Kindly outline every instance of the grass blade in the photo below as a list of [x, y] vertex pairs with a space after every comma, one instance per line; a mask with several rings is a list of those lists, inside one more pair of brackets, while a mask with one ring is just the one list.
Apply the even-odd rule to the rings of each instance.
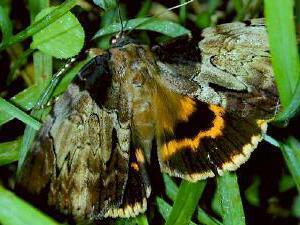
[[[157, 202], [158, 209], [160, 213], [165, 220], [167, 220], [167, 218], [168, 218], [170, 214], [172, 209], [171, 205], [170, 205], [165, 201], [161, 198], [159, 197], [156, 198], [156, 204]], [[197, 225], [194, 222], [190, 221], [189, 224], [192, 225]]]
[[[10, 102], [17, 106], [18, 107], [23, 110], [30, 110], [37, 100], [41, 90], [40, 89], [37, 85], [34, 85], [24, 90], [16, 95], [10, 99]], [[7, 114], [1, 107], [0, 112], [0, 126], [6, 123], [15, 118], [15, 116], [10, 114]]]
[[275, 1], [271, 0], [265, 0], [265, 11], [266, 23], [269, 36], [270, 49], [272, 58], [272, 63], [275, 74], [278, 90], [280, 95], [281, 103], [285, 109], [288, 107], [290, 103], [297, 84], [299, 79], [300, 73], [300, 64], [297, 45], [294, 19], [293, 16], [293, 11], [294, 1], [290, 0], [279, 0]]
[[0, 5], [0, 26], [2, 33], [2, 42], [7, 41], [12, 35], [12, 24], [10, 19], [9, 18], [8, 11], [6, 10]]
[[239, 187], [237, 181], [237, 177], [235, 173], [228, 173], [228, 172], [221, 176], [217, 177], [218, 190], [220, 194], [221, 200], [222, 211], [223, 223], [225, 225], [245, 225], [245, 219], [242, 202], [240, 196]]
[[275, 122], [279, 123], [283, 123], [287, 121], [291, 118], [296, 115], [296, 114], [299, 110], [300, 106], [300, 100], [299, 102], [300, 96], [300, 79], [297, 84], [296, 89], [292, 97], [289, 105], [285, 108], [284, 107], [284, 111], [280, 112], [277, 116], [276, 115]]
[[[29, 110], [35, 105], [38, 100], [40, 95], [43, 90], [41, 90], [40, 85], [34, 85], [19, 93], [10, 99], [10, 102], [17, 106], [23, 110]], [[83, 61], [78, 63], [78, 64], [68, 71], [62, 80], [58, 85], [55, 90], [53, 96], [57, 96], [63, 92], [76, 75], [80, 69], [86, 61]], [[6, 113], [6, 112], [1, 109], [0, 110], [0, 126], [8, 122], [14, 118], [14, 116]]]
[[18, 139], [13, 141], [2, 143], [0, 143], [0, 166], [12, 163], [13, 162], [18, 160], [19, 156], [19, 152], [21, 141], [21, 139]]
[[[172, 37], [176, 37], [184, 35], [189, 35], [190, 31], [178, 24], [171, 21], [154, 18], [135, 18], [137, 19], [132, 19], [128, 21], [124, 21], [123, 24], [126, 24], [124, 28], [123, 29], [124, 31], [129, 30], [135, 29], [140, 30], [148, 30], [158, 32], [166, 35]], [[101, 29], [97, 32], [93, 38], [93, 39], [101, 37], [107, 35], [116, 33], [120, 31], [121, 25], [120, 23], [115, 23]]]
[[215, 219], [211, 217], [202, 209], [198, 207], [197, 218], [200, 223], [200, 224], [209, 225], [223, 225], [220, 222]]
[[48, 225], [58, 225], [58, 223], [53, 220], [49, 217], [45, 215], [15, 195], [11, 192], [0, 186], [0, 224], [7, 225], [39, 225], [43, 224]]
[[36, 120], [29, 115], [24, 112], [15, 106], [8, 102], [4, 99], [0, 97], [0, 108], [7, 113], [15, 117], [31, 127], [36, 130], [38, 130], [39, 129], [41, 125], [39, 121]]
[[178, 191], [178, 187], [177, 185], [172, 179], [169, 175], [165, 174], [163, 174], [163, 178], [166, 189], [166, 194], [171, 200], [175, 201]]
[[194, 212], [197, 206], [199, 200], [204, 189], [206, 185], [206, 181], [200, 181], [195, 183], [191, 183], [187, 181], [183, 180], [181, 184], [172, 209], [170, 215], [166, 221], [166, 225], [180, 225], [189, 224], [189, 223]]
[[[171, 177], [166, 174], [163, 174], [163, 179], [165, 184], [166, 190], [166, 194], [171, 200], [175, 201], [178, 192], [178, 188], [177, 184], [173, 181]], [[198, 219], [201, 224], [210, 225], [219, 225], [221, 224], [218, 220], [207, 214], [204, 210], [199, 207], [198, 208]], [[169, 215], [169, 211], [171, 211], [171, 206], [163, 200], [161, 199], [162, 200], [157, 199], [158, 202], [162, 204], [160, 206], [158, 203], [158, 208], [161, 214], [164, 218], [168, 216]], [[161, 213], [166, 213], [168, 214], [164, 215]]]
[[296, 139], [293, 137], [289, 137], [286, 141], [285, 143], [281, 143], [280, 145], [283, 155], [284, 158], [291, 174], [292, 174], [294, 181], [295, 182], [299, 193], [300, 193], [300, 169], [299, 171], [300, 165], [300, 142]]

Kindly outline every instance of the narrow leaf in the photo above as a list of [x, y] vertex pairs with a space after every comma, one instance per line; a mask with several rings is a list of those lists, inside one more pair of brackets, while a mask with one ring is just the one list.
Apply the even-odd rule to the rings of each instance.
[[36, 120], [18, 108], [0, 97], [0, 108], [7, 113], [15, 117], [31, 127], [36, 130], [38, 130], [39, 129], [41, 125], [39, 121]]
[[[39, 86], [40, 85], [34, 85], [19, 93], [15, 96], [10, 99], [10, 103], [11, 102], [23, 110], [30, 110], [36, 103], [37, 102], [42, 91]], [[56, 88], [53, 95], [57, 96], [63, 92], [76, 75], [85, 62], [86, 61], [82, 61], [75, 66], [67, 72], [62, 80]], [[8, 122], [14, 118], [15, 118], [14, 115], [7, 114], [6, 112], [1, 109], [0, 110], [0, 126]]]
[[211, 217], [202, 209], [198, 207], [198, 212], [197, 216], [198, 220], [200, 223], [200, 224], [209, 225], [223, 225], [220, 222], [215, 219]]
[[239, 188], [237, 181], [237, 177], [235, 173], [231, 173], [227, 172], [222, 176], [217, 177], [218, 190], [220, 194], [221, 200], [222, 211], [223, 223], [225, 225], [245, 225], [245, 218], [244, 214], [243, 207], [240, 195]]
[[300, 165], [300, 142], [296, 139], [293, 137], [289, 137], [286, 142], [282, 143], [281, 144], [280, 146], [285, 160], [291, 174], [292, 174], [294, 181], [295, 182], [299, 193], [300, 193], [300, 169], [299, 171]]
[[[161, 198], [159, 197], [156, 198], [156, 204], [157, 202], [158, 209], [160, 213], [166, 221], [169, 216], [171, 212], [172, 208], [168, 203]], [[194, 225], [196, 224], [191, 221], [189, 223], [190, 225]]]
[[18, 197], [11, 192], [0, 186], [0, 224], [7, 225], [39, 225], [43, 224], [48, 225], [58, 225], [58, 223], [35, 208], [27, 203], [23, 200]]
[[8, 142], [0, 143], [0, 166], [11, 163], [18, 160], [19, 155], [19, 151], [21, 142], [21, 139], [19, 139], [12, 141]]
[[8, 15], [8, 11], [6, 10], [0, 5], [0, 26], [2, 34], [2, 42], [7, 41], [12, 35], [12, 24], [10, 19]]
[[115, 8], [117, 5], [116, 0], [93, 0], [94, 3], [100, 7], [105, 10], [107, 10], [111, 8]]
[[[172, 200], [175, 201], [178, 192], [178, 188], [179, 189], [177, 185], [168, 174], [163, 174], [163, 178], [165, 186], [167, 196]], [[207, 214], [204, 210], [199, 207], [198, 208], [198, 219], [201, 224], [202, 224], [212, 225], [221, 224], [218, 220]], [[158, 206], [160, 213], [164, 213], [168, 212], [166, 215], [161, 214], [164, 218], [168, 216], [169, 214], [170, 209], [171, 211], [171, 206], [166, 206], [167, 203], [163, 201], [162, 205], [157, 204], [159, 205]], [[161, 202], [160, 200], [157, 201]]]
[[[128, 21], [124, 21], [125, 26], [122, 30], [130, 30], [134, 29], [141, 30], [148, 30], [158, 32], [166, 35], [172, 37], [176, 37], [184, 35], [190, 35], [190, 31], [178, 24], [171, 21], [158, 19], [156, 18], [135, 18], [137, 19], [132, 19]], [[115, 23], [103, 28], [97, 32], [93, 38], [95, 39], [96, 38], [111, 34], [118, 33], [121, 29], [121, 24], [119, 23]]]
[[189, 223], [194, 212], [197, 206], [198, 202], [205, 187], [206, 183], [205, 181], [200, 181], [196, 183], [191, 183], [187, 181], [183, 180], [181, 184], [172, 209], [170, 215], [166, 221], [166, 225], [180, 225], [189, 224]]
[[[272, 59], [272, 63], [275, 74], [276, 81], [280, 96], [281, 102], [284, 108], [288, 107], [290, 103], [297, 84], [299, 79], [300, 73], [300, 64], [297, 45], [296, 36], [295, 26], [293, 14], [294, 7], [294, 0], [279, 0], [275, 1], [271, 0], [265, 0], [265, 13], [267, 29], [268, 30], [270, 47]], [[298, 99], [300, 98], [299, 94]]]

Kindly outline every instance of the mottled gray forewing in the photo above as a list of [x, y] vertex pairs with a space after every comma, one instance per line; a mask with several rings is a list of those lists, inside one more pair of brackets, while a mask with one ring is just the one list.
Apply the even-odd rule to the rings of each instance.
[[115, 208], [121, 205], [127, 178], [128, 170], [130, 130], [127, 126], [118, 123], [116, 112], [101, 109], [90, 96], [87, 91], [80, 91], [78, 86], [72, 84], [56, 103], [52, 113], [39, 132], [24, 164], [20, 179], [20, 184], [26, 189], [33, 194], [38, 194], [47, 192], [47, 201], [50, 206], [54, 206], [64, 214], [73, 215], [76, 220], [91, 220], [103, 216], [111, 208]]
[[201, 85], [202, 89], [199, 93], [199, 98], [208, 102], [213, 98], [214, 103], [221, 104], [230, 111], [239, 112], [244, 116], [252, 116], [256, 118], [263, 118], [273, 116], [278, 104], [278, 97], [271, 62], [267, 32], [263, 19], [255, 19], [245, 22], [238, 22], [219, 25], [213, 28], [204, 29], [202, 33], [203, 38], [199, 43], [202, 58], [201, 65], [201, 72], [192, 79]]
[[[198, 44], [200, 58], [195, 55], [197, 51], [195, 50], [190, 53], [189, 61], [180, 63], [180, 56], [185, 49], [177, 49], [173, 47], [168, 49], [160, 48], [166, 51], [179, 51], [172, 53], [179, 59], [175, 63], [166, 57], [158, 56], [160, 60], [158, 64], [161, 70], [162, 79], [165, 84], [175, 91], [195, 97], [200, 100], [208, 103], [221, 105], [230, 111], [235, 112], [243, 116], [266, 119], [272, 117], [278, 106], [278, 97], [271, 63], [268, 40], [266, 29], [263, 19], [255, 19], [245, 22], [236, 22], [203, 29], [201, 40]], [[189, 68], [191, 69], [177, 70], [180, 66], [184, 68]], [[193, 42], [186, 40], [185, 46], [189, 42], [194, 46]], [[183, 40], [177, 43], [179, 47]]]

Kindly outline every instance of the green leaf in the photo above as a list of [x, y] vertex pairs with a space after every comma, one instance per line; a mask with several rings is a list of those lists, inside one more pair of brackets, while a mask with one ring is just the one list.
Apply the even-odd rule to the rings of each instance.
[[254, 206], [258, 206], [260, 205], [259, 190], [260, 182], [260, 178], [258, 176], [254, 176], [254, 179], [252, 183], [245, 191], [245, 196], [247, 200], [250, 204]]
[[[23, 110], [29, 110], [35, 105], [38, 100], [40, 96], [42, 91], [39, 85], [34, 85], [19, 93], [15, 96], [10, 99], [10, 102], [17, 106]], [[67, 87], [76, 75], [80, 69], [86, 61], [82, 61], [72, 68], [67, 72], [62, 80], [58, 85], [55, 90], [53, 96], [57, 96], [63, 92]], [[14, 118], [16, 118], [12, 115], [8, 114], [0, 108], [0, 126], [8, 122]]]
[[166, 222], [166, 225], [180, 225], [189, 224], [189, 223], [194, 212], [197, 206], [198, 202], [205, 187], [206, 183], [205, 181], [200, 181], [195, 183], [191, 183], [187, 181], [183, 180], [180, 185], [178, 193], [170, 214]]
[[[84, 42], [84, 31], [82, 27], [77, 19], [71, 12], [67, 12], [67, 13], [51, 24], [38, 32], [33, 36], [33, 41], [30, 48], [36, 48], [46, 54], [53, 56], [57, 58], [68, 58], [78, 54], [83, 46]], [[57, 7], [52, 7], [42, 10], [37, 16], [35, 21], [38, 21], [46, 16]]]
[[146, 216], [143, 214], [136, 217], [132, 218], [119, 218], [116, 220], [115, 225], [148, 225], [148, 221]]
[[[178, 191], [178, 187], [171, 177], [169, 175], [165, 174], [163, 174], [163, 178], [165, 186], [167, 196], [172, 200], [175, 201]], [[198, 207], [198, 219], [201, 224], [210, 225], [215, 225], [219, 224], [220, 225], [221, 223], [211, 216], [207, 214], [204, 210]], [[168, 217], [169, 215], [169, 211], [171, 211], [171, 206], [163, 200], [161, 199], [162, 200], [157, 199], [157, 202], [161, 203], [161, 205], [158, 204], [158, 208], [161, 214], [166, 220], [167, 215]], [[193, 223], [192, 221], [190, 224]], [[164, 214], [161, 213], [166, 213]]]
[[293, 216], [294, 216], [299, 219], [300, 219], [300, 196], [298, 195], [299, 196], [295, 197], [292, 207], [292, 212]]
[[165, 174], [163, 174], [163, 178], [166, 189], [166, 193], [169, 198], [174, 201], [175, 201], [177, 193], [178, 193], [178, 187], [177, 185], [172, 179], [169, 175]]
[[34, 129], [37, 130], [39, 129], [41, 125], [39, 121], [36, 120], [18, 108], [12, 104], [8, 102], [4, 99], [0, 97], [0, 108], [7, 113], [17, 118], [26, 124], [30, 126]]
[[8, 142], [0, 143], [0, 166], [11, 163], [18, 160], [19, 156], [19, 152], [21, 141], [20, 137], [19, 139], [12, 141]]
[[[126, 21], [123, 22], [124, 26], [123, 30], [130, 30], [134, 29], [141, 30], [148, 30], [158, 32], [166, 35], [172, 37], [176, 37], [184, 35], [189, 35], [191, 34], [189, 30], [178, 24], [171, 21], [159, 19], [157, 18], [135, 18], [137, 19], [133, 19]], [[116, 33], [120, 31], [121, 29], [121, 24], [119, 23], [115, 23], [101, 29], [95, 34], [94, 39], [100, 37], [107, 35]]]
[[36, 22], [19, 33], [13, 36], [0, 44], [0, 51], [7, 48], [12, 45], [16, 43], [20, 42], [35, 34], [47, 26], [55, 21], [66, 13], [72, 8], [76, 5], [77, 0], [67, 0], [49, 14], [43, 18]]
[[[168, 203], [161, 198], [159, 197], [156, 198], [156, 203], [159, 211], [162, 216], [166, 221], [169, 216], [171, 212], [172, 208]], [[195, 223], [191, 221], [188, 223], [191, 225], [195, 225]]]
[[31, 23], [33, 23], [36, 16], [41, 10], [46, 8], [50, 6], [50, 0], [29, 0], [28, 2], [29, 6], [30, 16]]
[[8, 85], [12, 83], [11, 82], [17, 78], [16, 73], [22, 65], [26, 64], [28, 58], [34, 50], [29, 48], [21, 54], [13, 63], [12, 65], [9, 73], [6, 80]]
[[223, 224], [226, 225], [245, 225], [245, 219], [242, 202], [240, 196], [239, 187], [237, 181], [237, 177], [235, 173], [231, 173], [227, 172], [222, 176], [217, 177], [218, 190], [220, 194], [222, 210]]
[[[34, 85], [26, 89], [16, 95], [10, 99], [10, 102], [17, 106], [23, 110], [30, 110], [37, 100], [40, 94], [40, 88], [36, 85]], [[0, 126], [8, 122], [14, 118], [15, 118], [15, 116], [10, 114], [8, 114], [2, 109], [0, 109]]]
[[292, 176], [290, 175], [284, 175], [280, 178], [279, 185], [279, 192], [284, 192], [288, 191], [296, 186]]
[[48, 225], [58, 225], [58, 223], [38, 210], [21, 199], [11, 192], [0, 186], [0, 224], [7, 225], [39, 225], [43, 224]]
[[300, 100], [299, 102], [300, 94], [300, 79], [297, 84], [295, 92], [294, 92], [289, 105], [285, 108], [284, 107], [284, 111], [280, 112], [276, 117], [274, 122], [281, 123], [285, 124], [288, 120], [289, 119], [296, 115], [299, 111], [300, 107]]
[[220, 193], [218, 189], [216, 189], [216, 191], [214, 193], [213, 200], [212, 198], [211, 205], [212, 209], [218, 216], [222, 217], [222, 213], [221, 198]]
[[93, 0], [94, 3], [105, 10], [107, 10], [111, 8], [115, 8], [117, 5], [117, 4], [116, 0]]
[[200, 223], [200, 224], [209, 225], [222, 225], [219, 221], [214, 218], [210, 216], [202, 209], [198, 207], [197, 218]]
[[2, 34], [2, 42], [3, 42], [9, 39], [12, 35], [12, 24], [10, 19], [9, 18], [8, 11], [6, 10], [0, 5], [0, 26]]
[[[293, 12], [294, 0], [279, 0], [275, 1], [271, 0], [265, 0], [265, 13], [267, 29], [268, 31], [272, 62], [273, 67], [282, 105], [285, 109], [289, 106], [298, 82], [300, 74], [300, 64], [298, 52], [294, 19]], [[298, 96], [299, 100], [300, 95]]]
[[295, 182], [299, 193], [300, 193], [300, 169], [299, 171], [300, 165], [300, 143], [298, 140], [293, 137], [289, 137], [285, 142], [280, 144], [281, 149], [285, 160], [291, 174], [292, 174], [294, 181]]

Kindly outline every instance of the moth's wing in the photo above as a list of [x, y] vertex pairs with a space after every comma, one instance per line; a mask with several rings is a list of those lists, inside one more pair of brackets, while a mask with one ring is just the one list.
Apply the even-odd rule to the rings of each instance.
[[130, 160], [128, 172], [128, 178], [122, 201], [122, 202], [118, 207], [114, 207], [107, 211], [104, 216], [107, 217], [120, 217], [125, 218], [137, 216], [137, 215], [146, 211], [147, 207], [147, 198], [149, 198], [151, 192], [151, 188], [148, 176], [145, 170], [145, 162], [143, 154], [140, 148], [132, 148], [130, 156]]
[[54, 206], [63, 213], [74, 216], [76, 220], [92, 220], [96, 218], [101, 217], [111, 208], [119, 207], [122, 203], [126, 185], [128, 178], [128, 172], [130, 140], [130, 128], [126, 125], [118, 122], [116, 112], [107, 110], [98, 106], [87, 91], [81, 89], [76, 85], [72, 84], [56, 103], [53, 112], [39, 132], [24, 165], [20, 178], [20, 184], [32, 194], [46, 194], [49, 206]]
[[[181, 177], [190, 181], [195, 181], [209, 177], [212, 177], [217, 174], [222, 175], [224, 171], [231, 171], [236, 169], [249, 158], [250, 154], [257, 146], [263, 135], [266, 131], [267, 121], [265, 120], [244, 117], [236, 113], [228, 111], [221, 106], [206, 103], [193, 98], [175, 93], [165, 88], [161, 90], [165, 92], [163, 95], [159, 94], [154, 98], [157, 109], [157, 134], [158, 157], [160, 164], [161, 170], [173, 176]], [[164, 98], [159, 97], [164, 95]]]
[[[226, 110], [237, 112], [245, 116], [255, 118], [259, 117], [267, 119], [274, 116], [274, 112], [278, 110], [279, 102], [272, 69], [269, 49], [268, 38], [263, 19], [255, 19], [250, 21], [230, 23], [204, 29], [201, 35], [201, 39], [197, 46], [193, 41], [185, 40], [185, 48], [175, 47], [173, 46], [181, 46], [183, 41], [180, 39], [176, 42], [154, 49], [158, 59], [158, 64], [161, 70], [162, 79], [165, 85], [177, 92], [195, 97], [200, 100], [208, 103], [220, 105], [226, 108]], [[184, 55], [185, 49], [192, 53], [186, 59], [188, 60], [180, 62], [180, 55]], [[178, 67], [184, 68], [181, 71]]]

